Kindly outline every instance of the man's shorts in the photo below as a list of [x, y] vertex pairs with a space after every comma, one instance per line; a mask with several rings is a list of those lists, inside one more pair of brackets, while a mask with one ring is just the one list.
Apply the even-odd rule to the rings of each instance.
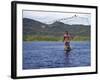
[[70, 43], [71, 42], [66, 42], [64, 48], [65, 52], [67, 50], [71, 50]]
[[65, 42], [66, 47], [67, 46], [70, 46], [70, 42]]

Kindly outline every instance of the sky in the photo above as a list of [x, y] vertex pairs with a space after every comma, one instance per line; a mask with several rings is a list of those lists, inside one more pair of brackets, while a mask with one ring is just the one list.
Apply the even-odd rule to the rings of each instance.
[[42, 22], [42, 23], [51, 24], [56, 21], [60, 20], [62, 22], [66, 24], [79, 24], [90, 25], [91, 21], [91, 14], [87, 13], [77, 13], [73, 12], [75, 13], [71, 12], [56, 12], [42, 11], [34, 11], [24, 10], [23, 13], [23, 18], [28, 18], [36, 20]]

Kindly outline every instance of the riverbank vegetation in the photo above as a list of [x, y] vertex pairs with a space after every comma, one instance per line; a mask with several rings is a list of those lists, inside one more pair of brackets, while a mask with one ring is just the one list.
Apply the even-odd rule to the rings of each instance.
[[[24, 36], [23, 37], [23, 41], [63, 41], [63, 37], [60, 37], [56, 36], [58, 37], [52, 36], [36, 36], [30, 35], [26, 35]], [[89, 41], [90, 39], [90, 37], [88, 36], [75, 36], [72, 41]]]

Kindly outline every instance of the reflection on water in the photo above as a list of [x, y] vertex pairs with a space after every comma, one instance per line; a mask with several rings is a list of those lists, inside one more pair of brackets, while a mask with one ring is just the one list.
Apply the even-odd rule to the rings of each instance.
[[73, 42], [71, 43], [72, 49], [71, 51], [66, 53], [64, 50], [64, 44], [61, 42], [23, 42], [23, 69], [32, 69], [47, 68], [52, 68], [67, 67], [73, 67], [86, 66], [90, 66], [90, 42], [86, 41], [83, 41], [79, 42]]

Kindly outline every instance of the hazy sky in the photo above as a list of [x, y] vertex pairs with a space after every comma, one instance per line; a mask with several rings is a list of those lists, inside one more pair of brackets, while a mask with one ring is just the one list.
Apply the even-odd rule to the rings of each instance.
[[[91, 22], [91, 14], [81, 13], [75, 13], [63, 12], [65, 13], [61, 12], [51, 12], [37, 11], [30, 11], [27, 10], [23, 11], [23, 18], [28, 18], [32, 19], [45, 23], [50, 24], [57, 20], [63, 19], [62, 22], [66, 22], [70, 21], [70, 23], [75, 23], [75, 21], [76, 19], [77, 23], [90, 24]], [[77, 16], [77, 18], [71, 19], [70, 18], [74, 17], [75, 17], [76, 14]], [[69, 18], [70, 19], [68, 19], [66, 20], [68, 21], [64, 20], [65, 18]]]

